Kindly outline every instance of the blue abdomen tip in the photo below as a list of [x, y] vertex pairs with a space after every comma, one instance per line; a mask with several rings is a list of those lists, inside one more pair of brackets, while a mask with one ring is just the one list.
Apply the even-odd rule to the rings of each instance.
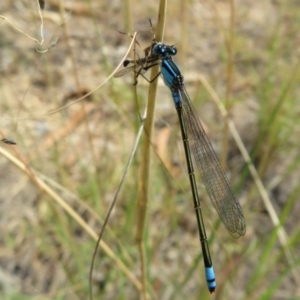
[[213, 292], [215, 290], [216, 286], [215, 274], [212, 265], [211, 267], [207, 267], [205, 268], [205, 272], [208, 288], [210, 292]]

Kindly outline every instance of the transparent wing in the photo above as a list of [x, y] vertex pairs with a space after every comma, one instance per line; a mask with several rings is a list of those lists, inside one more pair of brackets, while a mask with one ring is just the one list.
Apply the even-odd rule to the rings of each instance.
[[186, 126], [192, 154], [200, 173], [209, 196], [222, 221], [227, 229], [234, 238], [238, 238], [246, 233], [246, 225], [241, 206], [232, 191], [225, 175], [220, 165], [213, 148], [204, 130], [186, 91], [184, 86], [182, 85], [179, 90], [182, 101], [184, 119]]
[[133, 65], [131, 66], [130, 66], [126, 68], [122, 69], [114, 74], [115, 79], [116, 78], [121, 77], [133, 71], [135, 70], [133, 69], [135, 69], [139, 70], [137, 69], [142, 67], [139, 65]]
[[157, 55], [151, 55], [153, 56], [145, 57], [140, 59], [134, 60], [126, 60], [125, 66], [128, 66], [126, 65], [131, 64], [131, 66], [125, 68], [115, 73], [114, 76], [116, 78], [121, 77], [133, 71], [135, 71], [136, 74], [141, 75], [147, 72], [147, 70], [154, 66], [155, 65], [157, 65], [159, 59]]

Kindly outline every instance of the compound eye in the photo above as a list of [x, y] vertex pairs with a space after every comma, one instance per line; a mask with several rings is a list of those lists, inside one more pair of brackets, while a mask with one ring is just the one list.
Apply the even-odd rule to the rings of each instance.
[[172, 55], [176, 55], [177, 54], [177, 50], [176, 47], [172, 47], [172, 51], [171, 49], [172, 53]]
[[153, 52], [158, 55], [164, 55], [169, 54], [173, 55], [172, 50], [171, 48], [170, 50], [170, 46], [168, 46], [162, 43], [158, 43], [153, 46]]

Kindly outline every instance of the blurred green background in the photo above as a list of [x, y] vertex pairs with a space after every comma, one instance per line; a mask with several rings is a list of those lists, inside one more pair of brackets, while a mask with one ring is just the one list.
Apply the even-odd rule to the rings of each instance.
[[[218, 156], [226, 166], [226, 173], [243, 209], [247, 225], [247, 234], [236, 241], [229, 235], [212, 206], [202, 183], [198, 180], [199, 190], [217, 282], [217, 291], [210, 296], [206, 286], [200, 245], [178, 121], [170, 93], [160, 77], [157, 98], [146, 231], [143, 241], [146, 255], [147, 297], [153, 299], [300, 299], [300, 223], [299, 180], [300, 170], [299, 133], [300, 96], [299, 80], [300, 10], [299, 1], [249, 1], [187, 1], [173, 0], [168, 2], [164, 42], [177, 45], [178, 53], [175, 59], [184, 75], [186, 87]], [[123, 174], [140, 125], [139, 116], [143, 111], [147, 101], [148, 83], [141, 77], [135, 91], [132, 76], [109, 80], [107, 84], [96, 89], [111, 73], [123, 58], [131, 41], [129, 37], [118, 32], [138, 32], [137, 38], [141, 48], [136, 49], [140, 56], [152, 40], [148, 18], [156, 27], [159, 1], [100, 1], [76, 0], [70, 1], [46, 0], [43, 15], [43, 34], [46, 42], [38, 49], [46, 49], [58, 38], [57, 44], [44, 54], [36, 51], [37, 44], [25, 34], [40, 40], [41, 24], [37, 0], [17, 0], [0, 2], [0, 14], [5, 17], [0, 24], [0, 132], [3, 137], [14, 139], [18, 146], [0, 144], [0, 299], [89, 299], [89, 269], [95, 245], [95, 233], [99, 233]], [[143, 136], [103, 237], [108, 249], [98, 251], [92, 280], [94, 299], [142, 299], [140, 292], [140, 261], [136, 242], [137, 196]], [[224, 102], [258, 173], [258, 177], [254, 180], [230, 132], [226, 134], [225, 122], [211, 94], [202, 83], [203, 76]], [[74, 101], [92, 90], [91, 95], [80, 102], [52, 114], [48, 113]], [[114, 260], [113, 255], [127, 267], [128, 273]], [[264, 184], [259, 190], [255, 181], [259, 179]], [[282, 226], [273, 225], [278, 217]], [[275, 215], [270, 215], [270, 207], [274, 207]], [[9, 21], [22, 31], [16, 30]]]

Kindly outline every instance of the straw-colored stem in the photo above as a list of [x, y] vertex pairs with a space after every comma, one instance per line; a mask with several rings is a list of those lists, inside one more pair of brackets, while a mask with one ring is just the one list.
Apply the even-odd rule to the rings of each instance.
[[230, 15], [229, 34], [226, 40], [226, 45], [228, 57], [227, 64], [227, 84], [226, 91], [225, 106], [228, 113], [226, 117], [225, 116], [225, 121], [223, 130], [222, 151], [221, 160], [221, 164], [224, 170], [226, 170], [227, 164], [228, 142], [228, 119], [231, 110], [230, 103], [232, 92], [233, 80], [233, 76], [234, 44], [234, 37], [235, 15], [235, 11], [234, 0], [230, 0]]
[[[147, 290], [146, 283], [146, 264], [145, 253], [143, 244], [143, 240], [146, 217], [149, 192], [150, 160], [152, 143], [151, 144], [153, 130], [155, 106], [155, 102], [157, 87], [157, 80], [156, 80], [150, 84], [148, 96], [147, 113], [147, 117], [145, 123], [145, 137], [142, 152], [142, 159], [140, 169], [138, 192], [137, 213], [137, 233], [136, 238], [138, 245], [140, 255], [141, 269], [141, 281], [143, 285], [143, 291], [142, 295], [145, 295]], [[167, 1], [165, 0], [161, 0], [160, 3], [158, 18], [156, 33], [156, 39], [160, 41], [163, 40], [164, 27], [165, 21]], [[151, 79], [155, 78], [159, 71], [159, 66], [154, 66], [151, 70]]]
[[132, 9], [131, 0], [126, 0], [125, 3], [125, 23], [126, 21], [125, 27], [127, 32], [132, 32], [132, 16], [131, 18]]

